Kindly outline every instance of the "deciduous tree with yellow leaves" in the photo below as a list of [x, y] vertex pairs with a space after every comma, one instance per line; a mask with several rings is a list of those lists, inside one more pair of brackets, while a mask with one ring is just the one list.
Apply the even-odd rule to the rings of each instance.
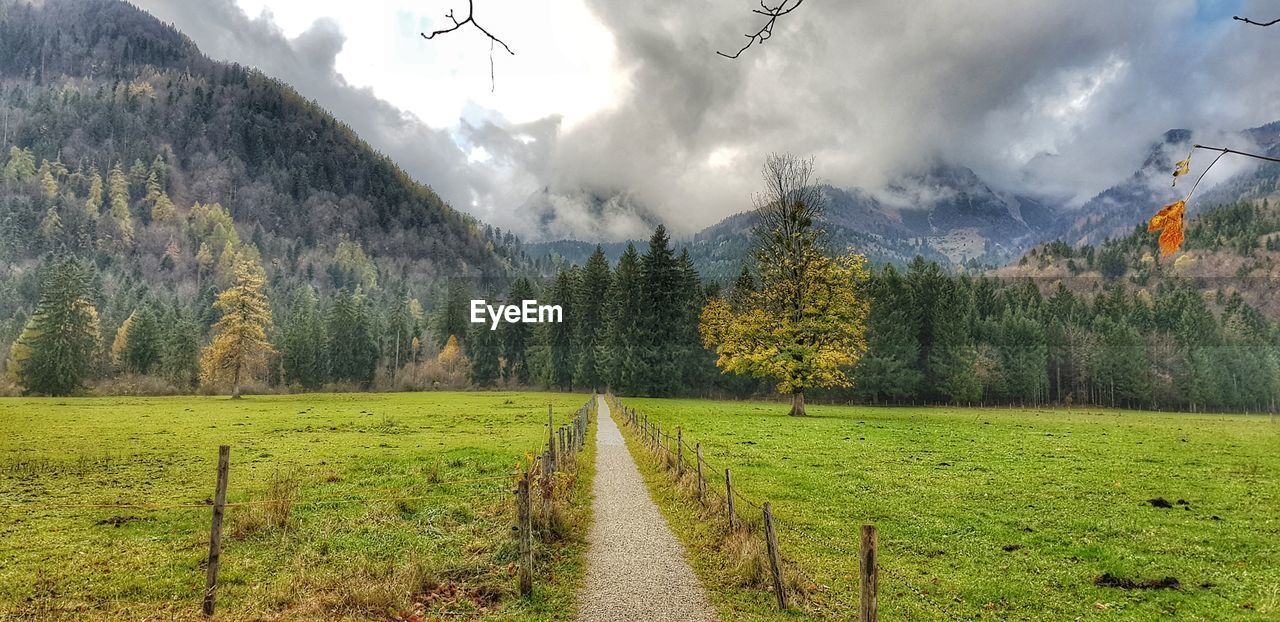
[[267, 338], [267, 331], [272, 325], [271, 310], [264, 292], [265, 275], [261, 266], [252, 261], [241, 261], [237, 267], [232, 285], [218, 296], [213, 306], [223, 315], [214, 326], [215, 336], [203, 352], [200, 373], [202, 382], [209, 384], [231, 383], [233, 389], [232, 398], [239, 399], [242, 382], [264, 372], [267, 360], [274, 351]]
[[713, 298], [702, 311], [700, 329], [705, 346], [716, 349], [718, 366], [726, 372], [774, 379], [780, 393], [792, 395], [791, 416], [806, 415], [804, 391], [815, 388], [852, 386], [850, 371], [866, 350], [865, 330], [868, 304], [859, 287], [867, 278], [865, 258], [854, 253], [832, 258], [822, 250], [822, 231], [813, 224], [824, 208], [824, 195], [811, 181], [814, 163], [788, 155], [771, 155], [764, 166], [766, 191], [756, 199], [758, 215], [756, 261], [760, 287], [746, 294], [739, 293], [734, 302]]

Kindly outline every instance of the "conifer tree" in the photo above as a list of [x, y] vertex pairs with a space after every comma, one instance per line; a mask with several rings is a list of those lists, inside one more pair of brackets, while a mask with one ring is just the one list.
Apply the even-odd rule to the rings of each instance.
[[53, 170], [50, 164], [47, 160], [43, 160], [39, 169], [40, 185], [45, 198], [49, 199], [53, 199], [58, 196], [59, 188], [58, 182], [54, 175]]
[[213, 339], [203, 352], [200, 373], [202, 382], [208, 384], [230, 383], [232, 387], [232, 399], [239, 399], [243, 383], [261, 375], [265, 370], [267, 358], [275, 352], [267, 338], [267, 332], [272, 325], [272, 313], [264, 292], [265, 274], [262, 267], [250, 261], [242, 261], [237, 268], [231, 286], [218, 295], [213, 307], [223, 315], [215, 324]]
[[574, 335], [576, 330], [575, 313], [575, 294], [578, 281], [581, 277], [581, 270], [575, 266], [563, 270], [558, 274], [548, 292], [549, 304], [561, 306], [563, 311], [563, 322], [545, 324], [545, 337], [547, 352], [546, 385], [572, 390], [577, 354], [574, 347]]
[[121, 243], [127, 246], [133, 244], [134, 230], [129, 204], [130, 198], [128, 181], [118, 161], [108, 174], [108, 191], [109, 203], [108, 214]]
[[337, 381], [354, 382], [366, 387], [374, 380], [379, 354], [366, 305], [364, 295], [346, 290], [340, 290], [329, 310], [327, 324], [329, 365], [332, 378]]
[[573, 376], [574, 384], [586, 388], [599, 389], [604, 386], [602, 355], [606, 316], [605, 301], [609, 290], [610, 268], [601, 245], [597, 245], [583, 268], [580, 279], [575, 283], [574, 303], [574, 351], [577, 355]]
[[161, 358], [162, 338], [159, 318], [151, 303], [144, 302], [132, 313], [126, 323], [128, 327], [119, 362], [123, 368], [133, 373], [148, 374], [158, 367]]
[[639, 320], [645, 305], [641, 288], [641, 270], [639, 254], [632, 244], [628, 244], [620, 258], [612, 277], [607, 301], [604, 345], [606, 353], [603, 362], [605, 366], [605, 380], [612, 389], [623, 394], [635, 394], [639, 392], [639, 378], [638, 369], [641, 364], [637, 352], [641, 337]]
[[875, 404], [883, 400], [900, 401], [916, 396], [924, 376], [919, 368], [918, 317], [912, 310], [911, 296], [902, 275], [890, 264], [870, 280], [867, 293], [872, 302], [868, 317], [868, 349], [859, 364], [857, 374], [859, 391]]
[[641, 393], [645, 395], [664, 396], [673, 394], [679, 387], [680, 361], [676, 360], [678, 353], [673, 346], [671, 323], [681, 316], [680, 275], [676, 258], [664, 226], [659, 224], [650, 240], [648, 249], [640, 260], [640, 294], [644, 304], [638, 320], [639, 336], [636, 351], [639, 360], [636, 382]]
[[90, 277], [87, 271], [77, 260], [68, 258], [51, 269], [46, 279], [39, 303], [16, 342], [11, 347], [6, 367], [11, 380], [22, 387], [25, 394], [64, 396], [80, 391], [91, 372], [100, 347], [99, 319], [90, 297]]
[[190, 314], [183, 311], [181, 307], [174, 305], [166, 315], [165, 328], [162, 347], [161, 366], [164, 377], [177, 386], [182, 387], [194, 386], [199, 377], [200, 326]]
[[324, 323], [319, 310], [318, 299], [314, 290], [309, 284], [298, 290], [290, 307], [283, 337], [281, 363], [284, 382], [288, 385], [296, 384], [306, 389], [313, 390], [323, 386], [327, 376], [327, 342]]
[[[505, 323], [499, 327], [500, 348], [503, 361], [503, 374], [507, 381], [523, 385], [530, 383], [531, 375], [528, 352], [533, 345], [533, 329], [530, 325], [522, 323]], [[524, 300], [532, 300], [535, 296], [532, 285], [528, 279], [521, 277], [514, 281], [507, 296], [508, 304], [520, 304]]]
[[460, 339], [465, 337], [469, 329], [469, 307], [471, 296], [469, 289], [461, 278], [449, 279], [441, 301], [438, 307], [433, 325], [434, 332], [438, 345], [443, 347], [451, 335]]
[[84, 210], [89, 219], [96, 223], [100, 218], [103, 205], [103, 181], [99, 172], [95, 168], [90, 179], [88, 192], [86, 200], [84, 204]]
[[500, 376], [500, 366], [501, 344], [498, 333], [489, 326], [484, 324], [473, 324], [470, 335], [465, 343], [470, 363], [469, 376], [471, 382], [480, 387], [488, 387], [493, 386]]

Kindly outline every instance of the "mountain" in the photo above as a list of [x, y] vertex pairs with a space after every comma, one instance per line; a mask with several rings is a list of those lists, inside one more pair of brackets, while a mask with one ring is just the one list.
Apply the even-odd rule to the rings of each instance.
[[[434, 350], [449, 335], [462, 336], [467, 324], [448, 321], [458, 300], [505, 290], [510, 277], [540, 269], [517, 238], [460, 213], [312, 101], [254, 69], [210, 60], [185, 36], [133, 6], [117, 0], [0, 0], [0, 360], [26, 327], [52, 274], [74, 257], [88, 280], [103, 343], [92, 364], [94, 382], [125, 384], [105, 392], [132, 391], [131, 372], [165, 384], [161, 390], [188, 390], [195, 384], [198, 354], [222, 314], [213, 302], [249, 265], [262, 267], [273, 323], [264, 330], [282, 356], [271, 359], [267, 383], [293, 385], [286, 344], [309, 343], [320, 350], [357, 352], [360, 373], [315, 376], [367, 386], [377, 377], [384, 387], [408, 377], [397, 373], [407, 363], [435, 362]], [[163, 342], [163, 361], [125, 367], [121, 358], [136, 317], [139, 325], [164, 328], [134, 335], [154, 353]], [[359, 336], [352, 344], [327, 341], [325, 321]], [[0, 394], [17, 390], [0, 378]]]
[[63, 221], [71, 220], [78, 235], [39, 241], [30, 239], [49, 209], [48, 202], [26, 200], [20, 187], [7, 189], [0, 247], [8, 260], [35, 256], [59, 246], [86, 252], [100, 247], [94, 232], [84, 232], [73, 204], [84, 200], [92, 174], [105, 175], [117, 162], [133, 174], [129, 211], [142, 230], [121, 259], [137, 265], [159, 260], [172, 236], [180, 251], [172, 258], [176, 275], [192, 272], [197, 240], [180, 232], [152, 231], [143, 196], [147, 165], [160, 164], [163, 188], [184, 218], [192, 205], [218, 203], [226, 209], [243, 238], [252, 238], [269, 264], [279, 261], [288, 271], [326, 270], [321, 257], [301, 258], [311, 250], [331, 254], [342, 238], [360, 244], [373, 261], [412, 275], [421, 283], [443, 274], [498, 275], [522, 263], [518, 242], [449, 207], [427, 186], [417, 182], [321, 108], [286, 85], [249, 68], [208, 60], [187, 37], [133, 6], [115, 0], [51, 0], [39, 3], [0, 0], [0, 67], [5, 105], [4, 148], [28, 149], [36, 162], [51, 162], [62, 191], [50, 199]]

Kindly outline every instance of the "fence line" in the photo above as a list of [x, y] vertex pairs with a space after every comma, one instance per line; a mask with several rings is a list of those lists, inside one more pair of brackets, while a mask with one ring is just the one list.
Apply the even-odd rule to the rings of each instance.
[[[745, 495], [734, 486], [731, 470], [712, 468], [712, 463], [706, 460], [701, 443], [691, 445], [683, 429], [677, 427], [674, 436], [657, 421], [625, 405], [613, 394], [605, 396], [623, 422], [660, 461], [660, 467], [672, 472], [678, 482], [693, 473], [696, 479], [696, 497], [705, 507], [708, 491], [724, 503], [727, 526], [731, 532], [743, 532], [764, 539], [773, 595], [779, 608], [784, 610], [790, 607], [784, 573], [811, 587], [805, 590], [822, 594], [822, 602], [845, 612], [859, 610], [860, 622], [874, 622], [877, 618], [876, 597], [877, 541], [874, 535], [866, 538], [866, 533], [874, 534], [874, 526], [864, 526], [861, 554], [848, 554], [849, 558], [859, 562], [859, 582], [868, 598], [859, 598], [859, 604], [866, 600], [867, 606], [853, 607], [835, 590], [821, 584], [801, 565], [782, 554], [775, 528], [799, 535], [810, 541], [822, 545], [820, 541], [781, 520], [774, 514], [770, 503], [757, 501]], [[724, 472], [724, 491], [708, 483], [706, 476], [707, 470], [714, 475]], [[739, 509], [742, 505], [759, 511], [759, 518], [744, 521]], [[688, 457], [692, 457], [692, 468], [686, 468]], [[869, 566], [861, 560], [870, 560]]]
[[[513, 531], [520, 541], [520, 592], [523, 597], [531, 592], [534, 575], [533, 546], [534, 537], [541, 535], [548, 540], [554, 503], [568, 500], [576, 483], [577, 466], [576, 455], [585, 447], [591, 419], [598, 405], [594, 396], [578, 409], [570, 422], [556, 428], [552, 406], [548, 406], [547, 440], [539, 454], [521, 466], [515, 475], [509, 472], [500, 475], [446, 480], [417, 482], [403, 486], [373, 488], [365, 490], [389, 492], [396, 491], [435, 490], [448, 487], [500, 481], [515, 482], [517, 524]], [[219, 567], [223, 554], [221, 538], [223, 515], [227, 509], [246, 508], [286, 504], [289, 508], [364, 503], [419, 501], [436, 498], [435, 494], [416, 494], [372, 497], [344, 495], [301, 501], [290, 498], [264, 499], [227, 502], [226, 496], [230, 467], [230, 446], [219, 447], [216, 490], [212, 499], [204, 502], [140, 503], [51, 503], [29, 502], [0, 504], [0, 511], [77, 510], [119, 509], [141, 511], [187, 510], [195, 509], [212, 510], [205, 588], [202, 592], [201, 611], [205, 617], [214, 616], [216, 608]], [[532, 520], [539, 512], [533, 509], [531, 500], [534, 489], [544, 498], [541, 514], [541, 530], [533, 529]], [[485, 496], [509, 498], [513, 491], [505, 487], [481, 492]], [[558, 479], [562, 484], [557, 486], [556, 474], [566, 474]], [[430, 615], [448, 615], [442, 611]]]

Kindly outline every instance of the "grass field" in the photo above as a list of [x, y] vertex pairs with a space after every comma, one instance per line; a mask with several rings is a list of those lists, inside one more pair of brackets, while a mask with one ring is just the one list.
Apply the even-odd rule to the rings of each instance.
[[385, 619], [421, 600], [432, 610], [489, 611], [494, 619], [535, 620], [567, 619], [582, 570], [580, 541], [539, 552], [539, 559], [555, 558], [549, 569], [556, 581], [537, 581], [534, 599], [514, 599], [511, 479], [454, 484], [449, 481], [499, 477], [513, 472], [524, 451], [535, 451], [545, 439], [547, 402], [554, 403], [558, 423], [567, 422], [586, 395], [527, 393], [426, 393], [418, 394], [326, 394], [245, 398], [240, 401], [208, 397], [148, 398], [0, 399], [0, 620], [159, 620], [199, 618], [210, 517], [208, 508], [135, 509], [67, 507], [86, 504], [199, 504], [213, 494], [218, 444], [232, 445], [229, 502], [294, 498], [293, 502], [227, 509], [219, 598], [219, 620]]
[[[789, 418], [781, 404], [679, 400], [623, 399], [668, 429], [683, 426], [687, 443], [701, 442], [716, 485], [723, 489], [723, 468], [733, 469], [735, 488], [753, 500], [774, 502], [782, 551], [830, 592], [817, 592], [818, 613], [857, 603], [857, 525], [870, 522], [879, 528], [881, 565], [880, 606], [883, 620], [1280, 620], [1280, 425], [1264, 417], [1069, 410], [871, 408], [810, 406], [808, 419]], [[644, 469], [657, 498], [680, 536], [692, 545], [695, 565], [726, 619], [796, 619], [804, 614], [776, 615], [769, 594], [741, 590], [725, 572], [726, 561], [715, 532], [651, 465]], [[1178, 582], [1178, 588], [1102, 587], [1094, 583], [1106, 575], [1114, 583]]]

